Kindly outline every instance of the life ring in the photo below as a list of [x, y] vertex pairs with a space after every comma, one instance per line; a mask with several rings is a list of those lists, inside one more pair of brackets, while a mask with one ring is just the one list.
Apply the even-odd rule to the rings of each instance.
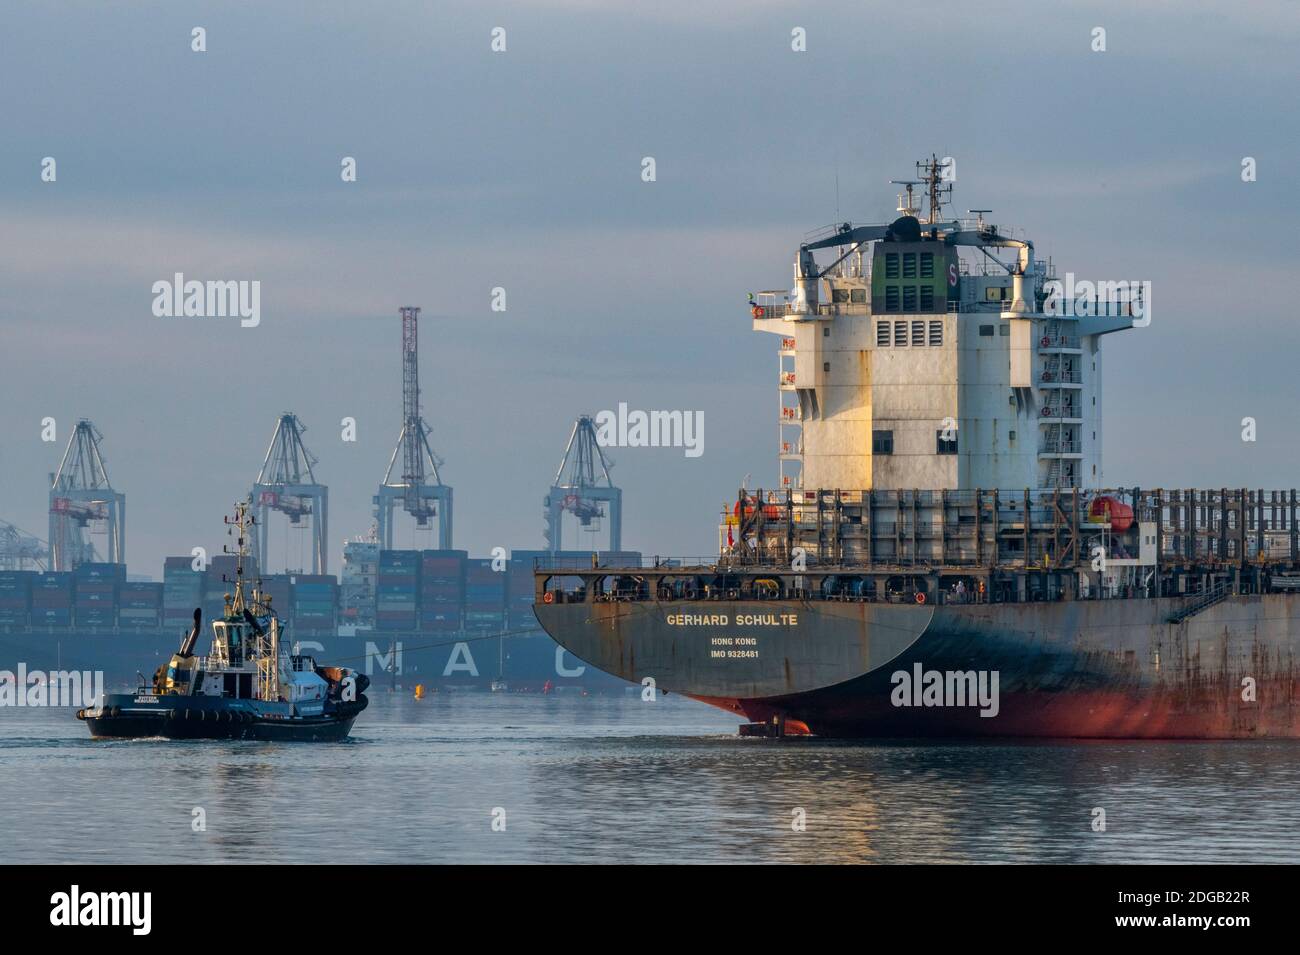
[[1043, 346], [1050, 346], [1050, 337], [1044, 336], [1041, 340], [1040, 344]]
[[751, 310], [752, 316], [755, 318], [762, 318], [764, 314], [764, 308], [758, 305], [754, 305]]
[[915, 596], [915, 600], [918, 605], [922, 605], [926, 603], [926, 594], [923, 592], [917, 592]]
[[549, 591], [544, 593], [543, 600], [544, 604], [552, 604], [555, 598], [553, 593]]

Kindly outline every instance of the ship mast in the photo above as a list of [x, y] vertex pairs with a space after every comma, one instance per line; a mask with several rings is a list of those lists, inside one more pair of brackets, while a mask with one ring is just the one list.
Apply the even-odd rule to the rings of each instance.
[[[917, 184], [924, 184], [927, 190], [928, 206], [927, 224], [939, 223], [942, 206], [948, 202], [953, 188], [951, 180], [946, 177], [951, 159], [941, 160], [933, 152], [930, 159], [916, 162], [917, 173], [920, 178]], [[909, 201], [911, 195], [909, 187]]]
[[228, 544], [223, 547], [223, 553], [236, 556], [236, 576], [234, 593], [227, 608], [227, 616], [233, 614], [241, 617], [246, 605], [243, 590], [243, 560], [249, 554], [247, 528], [254, 526], [257, 522], [248, 512], [248, 502], [237, 502], [235, 506], [236, 512], [234, 518], [228, 517], [223, 518], [225, 523], [231, 526], [227, 533], [232, 536], [237, 527], [236, 547], [233, 551]]

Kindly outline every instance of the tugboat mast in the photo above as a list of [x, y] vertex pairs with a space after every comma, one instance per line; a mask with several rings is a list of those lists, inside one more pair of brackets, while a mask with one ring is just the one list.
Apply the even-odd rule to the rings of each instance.
[[236, 556], [236, 573], [234, 596], [227, 595], [227, 616], [242, 616], [246, 604], [243, 593], [243, 560], [248, 554], [246, 529], [256, 524], [255, 518], [248, 515], [248, 502], [236, 502], [235, 507], [236, 511], [234, 518], [224, 516], [223, 521], [232, 528], [227, 531], [230, 536], [237, 527], [236, 547], [233, 551], [228, 545], [223, 546], [223, 553]]

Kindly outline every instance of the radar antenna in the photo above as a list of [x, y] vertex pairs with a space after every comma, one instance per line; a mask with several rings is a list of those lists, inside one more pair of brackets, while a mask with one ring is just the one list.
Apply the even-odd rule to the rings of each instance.
[[[950, 157], [941, 160], [933, 152], [930, 159], [916, 162], [917, 173], [920, 178], [920, 184], [926, 184], [929, 208], [927, 223], [932, 224], [939, 221], [942, 206], [948, 202], [952, 191], [952, 175], [950, 171], [954, 162]], [[909, 200], [911, 191], [909, 187]]]
[[905, 185], [907, 195], [899, 194], [898, 199], [898, 205], [897, 210], [901, 215], [915, 217], [919, 210], [915, 205], [914, 196], [914, 187], [925, 183], [921, 180], [889, 180], [893, 184]]

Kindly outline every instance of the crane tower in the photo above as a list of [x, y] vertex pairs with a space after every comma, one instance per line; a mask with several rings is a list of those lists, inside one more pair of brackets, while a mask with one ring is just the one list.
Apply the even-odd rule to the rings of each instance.
[[621, 551], [621, 490], [613, 485], [610, 470], [613, 465], [605, 456], [598, 443], [593, 418], [584, 414], [575, 422], [554, 482], [545, 500], [545, 539], [547, 549], [553, 553], [563, 550], [562, 519], [566, 512], [574, 516], [581, 527], [598, 530], [602, 519], [608, 517], [608, 551]]
[[[51, 477], [49, 500], [49, 539], [50, 563], [54, 571], [71, 571], [81, 564], [99, 560], [112, 563], [124, 563], [125, 495], [112, 489], [100, 445], [103, 436], [88, 419], [80, 419], [74, 429], [57, 470]], [[96, 552], [91, 534], [107, 534], [104, 554]]]
[[280, 416], [262, 466], [252, 488], [251, 500], [255, 510], [254, 535], [258, 566], [264, 573], [269, 566], [268, 557], [269, 518], [272, 511], [285, 514], [290, 528], [303, 528], [305, 520], [310, 522], [312, 574], [327, 574], [327, 527], [328, 489], [316, 480], [313, 470], [317, 460], [305, 446], [302, 436], [307, 429], [292, 412]]
[[[433, 452], [428, 437], [430, 429], [420, 413], [418, 337], [418, 307], [401, 307], [399, 311], [402, 324], [403, 424], [385, 476], [373, 500], [381, 549], [392, 549], [394, 511], [398, 503], [414, 518], [418, 527], [428, 527], [432, 519], [437, 521], [438, 549], [449, 550], [452, 546], [452, 488], [443, 484], [439, 472], [439, 460]], [[400, 479], [394, 480], [394, 470], [401, 460]]]

